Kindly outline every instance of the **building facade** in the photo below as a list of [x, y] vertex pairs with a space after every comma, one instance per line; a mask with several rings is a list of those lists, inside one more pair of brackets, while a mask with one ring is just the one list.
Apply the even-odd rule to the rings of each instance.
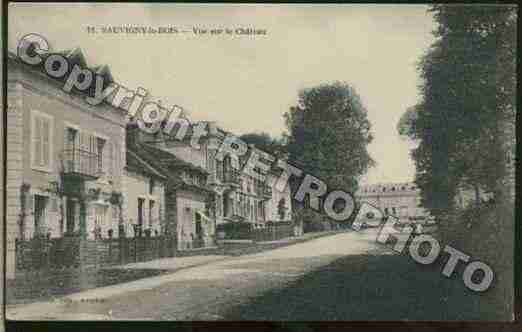
[[[162, 223], [161, 235], [175, 236], [178, 250], [184, 250], [215, 246], [215, 220], [211, 206], [213, 201], [214, 191], [207, 185], [208, 171], [201, 166], [203, 161], [198, 157], [201, 152], [187, 150], [183, 142], [167, 142], [156, 138], [142, 131], [134, 124], [129, 124], [127, 128], [128, 148], [166, 177], [164, 189], [165, 204], [164, 219]], [[189, 158], [195, 156], [194, 160]], [[185, 160], [177, 156], [182, 156]]]
[[[29, 67], [18, 60], [13, 54], [9, 54], [8, 62], [7, 167], [7, 270], [14, 273], [15, 249], [15, 239], [30, 239], [38, 236], [53, 238], [75, 234], [90, 239], [105, 235], [101, 233], [118, 227], [120, 220], [114, 209], [125, 211], [123, 193], [122, 171], [126, 161], [125, 146], [125, 115], [123, 111], [104, 104], [94, 107], [84, 101], [85, 96], [78, 93], [66, 93], [61, 88], [63, 82], [52, 79], [45, 75], [40, 68]], [[86, 67], [85, 60], [79, 49], [64, 53], [72, 64], [79, 64]], [[105, 78], [111, 81], [110, 70], [105, 66], [91, 69], [95, 71], [103, 68]]]
[[377, 184], [361, 186], [355, 195], [357, 203], [361, 203], [366, 202], [380, 209], [386, 215], [392, 215], [405, 222], [423, 220], [428, 217], [428, 211], [421, 206], [420, 189], [413, 183], [383, 183]]
[[166, 176], [161, 173], [139, 156], [137, 152], [133, 152], [131, 148], [127, 148], [127, 163], [123, 174], [126, 189], [127, 209], [128, 222], [122, 224], [123, 228], [119, 231], [127, 237], [138, 236], [148, 236], [155, 237], [161, 235], [165, 227], [165, 194]]

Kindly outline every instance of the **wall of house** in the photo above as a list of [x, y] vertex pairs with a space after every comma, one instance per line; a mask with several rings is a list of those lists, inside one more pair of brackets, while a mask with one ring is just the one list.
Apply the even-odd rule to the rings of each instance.
[[[8, 166], [8, 178], [12, 179], [8, 187], [11, 206], [8, 219], [10, 238], [32, 237], [35, 233], [33, 207], [35, 194], [47, 197], [47, 214], [42, 228], [45, 233], [49, 232], [52, 237], [63, 236], [64, 224], [60, 215], [65, 202], [53, 193], [51, 182], [59, 182], [62, 156], [66, 131], [66, 126], [72, 126], [107, 139], [106, 147], [111, 146], [114, 152], [109, 154], [109, 149], [104, 150], [104, 160], [108, 161], [107, 165], [111, 165], [106, 175], [96, 181], [86, 183], [86, 189], [100, 189], [101, 193], [96, 202], [107, 200], [112, 191], [123, 192], [121, 181], [122, 166], [125, 162], [125, 113], [105, 105], [93, 107], [85, 103], [83, 96], [72, 95], [62, 91], [60, 83], [50, 79], [43, 74], [29, 71], [14, 62], [9, 68], [8, 74], [9, 88], [8, 96], [12, 103], [8, 124], [11, 129], [8, 141], [8, 152], [12, 161]], [[32, 150], [32, 130], [31, 121], [35, 110], [51, 118], [50, 156], [51, 164], [49, 170], [34, 169], [31, 162]], [[30, 186], [25, 199], [26, 213], [22, 225], [17, 224], [21, 210], [21, 197], [20, 190], [23, 182]], [[94, 202], [87, 202], [87, 229], [90, 237], [94, 222]]]
[[[144, 199], [143, 212], [143, 229], [151, 229], [151, 236], [155, 236], [155, 230], [160, 236], [164, 227], [165, 213], [165, 186], [163, 181], [154, 180], [154, 186], [152, 194], [149, 193], [149, 189], [150, 177], [148, 176], [129, 171], [124, 171], [124, 181], [126, 185], [127, 193], [127, 210], [126, 231], [126, 236], [133, 236], [133, 227], [130, 225], [138, 223], [138, 198]], [[154, 201], [154, 205], [152, 214], [149, 213], [150, 200]], [[153, 220], [148, 219], [150, 214]]]
[[[272, 195], [271, 199], [267, 201], [266, 205], [267, 213], [267, 220], [272, 221], [292, 221], [292, 207], [291, 190], [289, 185], [286, 186], [282, 192], [278, 190], [275, 185], [277, 182], [277, 177], [273, 175], [269, 175], [267, 179], [267, 183], [272, 189]], [[280, 218], [278, 211], [278, 205], [281, 199], [285, 199], [285, 206], [286, 210], [285, 215], [283, 219]]]
[[[196, 221], [195, 212], [198, 211], [205, 212], [205, 197], [202, 195], [187, 191], [179, 190], [177, 194], [176, 204], [177, 208], [177, 228], [178, 250], [184, 250], [192, 248], [193, 241], [196, 237]], [[202, 218], [202, 226], [204, 237], [205, 246], [213, 245], [213, 237], [215, 233], [214, 221], [208, 221]]]
[[7, 169], [6, 190], [6, 209], [5, 209], [7, 225], [6, 226], [6, 277], [9, 279], [14, 278], [15, 268], [15, 240], [19, 235], [19, 225], [21, 209], [21, 188], [23, 180], [23, 168], [24, 158], [23, 147], [24, 143], [23, 128], [23, 86], [16, 82], [9, 82], [7, 86], [7, 107], [6, 142], [7, 146], [6, 165]]

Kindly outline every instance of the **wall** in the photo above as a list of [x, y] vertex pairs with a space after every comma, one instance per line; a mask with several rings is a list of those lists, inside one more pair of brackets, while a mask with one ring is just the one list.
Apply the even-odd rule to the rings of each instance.
[[7, 122], [6, 126], [7, 146], [6, 165], [7, 169], [6, 190], [6, 207], [5, 211], [7, 224], [6, 229], [6, 276], [8, 280], [14, 278], [15, 266], [15, 238], [19, 236], [18, 233], [19, 229], [18, 225], [21, 203], [20, 201], [21, 197], [20, 189], [23, 181], [23, 167], [24, 159], [23, 146], [24, 142], [23, 129], [23, 110], [22, 85], [15, 82], [9, 82], [7, 88]]
[[[267, 208], [267, 220], [274, 221], [288, 221], [292, 220], [292, 207], [291, 190], [289, 185], [286, 186], [282, 192], [278, 191], [275, 185], [277, 182], [278, 177], [269, 174], [268, 179], [268, 184], [272, 189], [272, 197], [267, 203], [266, 210]], [[278, 211], [278, 204], [281, 199], [285, 199], [285, 204], [286, 210], [285, 217], [281, 220]]]
[[[8, 189], [10, 193], [11, 209], [8, 222], [11, 239], [22, 236], [17, 224], [17, 220], [21, 211], [20, 190], [22, 183], [30, 184], [30, 190], [25, 202], [28, 208], [24, 224], [24, 237], [31, 237], [34, 233], [34, 217], [32, 213], [33, 194], [41, 194], [49, 197], [47, 227], [53, 238], [61, 236], [65, 226], [60, 223], [60, 206], [64, 202], [59, 200], [57, 195], [48, 192], [51, 181], [59, 181], [59, 174], [61, 155], [64, 145], [66, 123], [75, 125], [90, 133], [95, 133], [108, 139], [108, 143], [114, 143], [114, 162], [111, 174], [96, 181], [86, 183], [88, 188], [99, 188], [102, 192], [101, 199], [105, 201], [112, 191], [122, 192], [121, 179], [122, 167], [125, 163], [125, 118], [123, 110], [117, 110], [106, 105], [92, 107], [84, 102], [84, 97], [69, 94], [61, 90], [61, 84], [48, 78], [44, 74], [30, 71], [17, 63], [10, 63], [8, 74], [9, 87], [9, 97], [13, 104], [11, 115], [8, 120], [8, 124], [12, 129], [8, 141], [9, 152], [13, 162], [8, 165], [8, 178], [12, 179]], [[31, 110], [36, 110], [53, 117], [51, 151], [52, 169], [48, 171], [35, 170], [31, 166]], [[87, 231], [90, 231], [94, 223], [93, 204], [87, 203]], [[112, 164], [112, 156], [106, 155], [104, 159]]]
[[[176, 202], [177, 210], [177, 228], [178, 250], [192, 249], [192, 241], [191, 232], [195, 238], [196, 231], [195, 212], [199, 210], [200, 211], [205, 212], [205, 199], [203, 195], [185, 191], [177, 191], [177, 198]], [[203, 227], [205, 246], [213, 245], [212, 238], [215, 232], [215, 230], [213, 222], [209, 222], [202, 218], [202, 225]]]
[[[164, 183], [156, 179], [152, 195], [149, 194], [149, 187], [150, 177], [145, 175], [134, 173], [136, 172], [124, 171], [124, 180], [127, 192], [127, 210], [126, 231], [127, 236], [133, 236], [133, 229], [131, 225], [138, 223], [138, 198], [144, 198], [144, 212], [143, 225], [144, 229], [150, 228], [152, 237], [157, 229], [158, 234], [162, 234], [162, 226], [161, 222], [165, 219], [165, 204]], [[152, 214], [155, 219], [151, 223], [149, 219], [149, 201], [151, 200], [155, 201], [154, 209]]]

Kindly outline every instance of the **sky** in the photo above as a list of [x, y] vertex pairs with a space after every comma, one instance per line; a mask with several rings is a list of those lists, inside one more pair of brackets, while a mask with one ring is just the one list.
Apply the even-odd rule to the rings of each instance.
[[[285, 129], [283, 114], [296, 103], [299, 90], [328, 82], [345, 81], [356, 89], [368, 111], [374, 139], [368, 149], [377, 164], [363, 179], [363, 184], [413, 181], [415, 170], [409, 153], [415, 144], [398, 136], [395, 126], [404, 111], [419, 101], [417, 63], [433, 41], [432, 31], [436, 26], [425, 5], [376, 5], [348, 4], [314, 5], [310, 4], [274, 5], [142, 4], [99, 3], [95, 4], [48, 4], [10, 3], [8, 15], [8, 48], [14, 52], [19, 38], [29, 33], [37, 33], [47, 38], [53, 51], [81, 47], [89, 65], [108, 64], [116, 82], [130, 89], [144, 88], [152, 95], [160, 99], [164, 106], [179, 105], [188, 110], [192, 119], [215, 121], [225, 129], [238, 135], [250, 132], [265, 132], [278, 137]], [[174, 27], [187, 32], [174, 34], [142, 34], [102, 33], [101, 28], [110, 26]], [[226, 29], [248, 28], [267, 31], [265, 35], [239, 35], [235, 34], [197, 35], [192, 32], [194, 28]], [[98, 33], [87, 33], [88, 26], [94, 27]]]

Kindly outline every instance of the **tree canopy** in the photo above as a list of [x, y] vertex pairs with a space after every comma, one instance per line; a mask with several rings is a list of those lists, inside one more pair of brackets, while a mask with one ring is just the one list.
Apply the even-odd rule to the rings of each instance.
[[421, 190], [424, 205], [435, 214], [452, 207], [456, 188], [469, 186], [494, 193], [498, 198], [501, 194], [501, 182], [505, 172], [505, 141], [512, 139], [503, 135], [506, 124], [514, 123], [516, 104], [516, 6], [501, 6], [433, 5], [431, 9], [439, 28], [433, 34], [438, 38], [420, 61], [419, 68], [422, 80], [421, 89], [422, 101], [414, 107], [407, 110], [397, 125], [399, 133], [419, 141], [419, 146], [411, 152], [416, 165], [416, 181]]
[[260, 132], [258, 133], [248, 133], [241, 136], [240, 135], [240, 139], [247, 144], [251, 144], [263, 151], [272, 154], [277, 157], [278, 157], [285, 152], [285, 148], [282, 140], [275, 138], [271, 137], [268, 133], [264, 132]]
[[371, 126], [367, 118], [367, 112], [359, 96], [351, 86], [342, 82], [335, 82], [304, 89], [300, 91], [297, 104], [285, 113], [287, 132], [285, 136], [290, 160], [307, 172], [321, 179], [332, 188], [354, 191], [357, 189], [358, 180], [374, 163], [367, 150], [368, 144], [372, 141]]

